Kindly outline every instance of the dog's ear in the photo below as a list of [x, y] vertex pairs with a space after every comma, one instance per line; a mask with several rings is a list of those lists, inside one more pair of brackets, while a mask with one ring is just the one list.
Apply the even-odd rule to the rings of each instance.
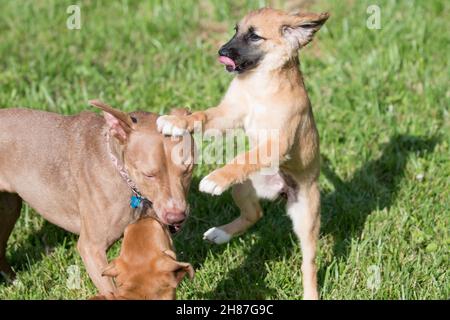
[[115, 136], [123, 144], [127, 139], [127, 137], [132, 130], [133, 121], [131, 117], [126, 113], [116, 109], [99, 100], [90, 100], [89, 104], [103, 110], [103, 114], [106, 122], [109, 128], [111, 135]]
[[290, 14], [285, 22], [282, 27], [281, 31], [283, 35], [291, 44], [296, 50], [306, 45], [312, 41], [314, 35], [322, 26], [326, 22], [329, 17], [329, 13], [322, 13], [318, 14], [312, 13], [304, 13], [300, 14]]
[[176, 253], [172, 250], [168, 250], [170, 249], [163, 251], [164, 254], [168, 256], [174, 260], [176, 260]]
[[191, 113], [189, 109], [187, 108], [174, 108], [170, 110], [170, 115], [181, 116], [179, 117], [190, 115]]
[[181, 262], [175, 261], [172, 272], [174, 272], [175, 278], [175, 283], [174, 281], [173, 286], [175, 289], [184, 277], [187, 274], [191, 280], [194, 278], [195, 272], [191, 264], [186, 262]]
[[165, 256], [164, 263], [165, 269], [170, 272], [174, 274], [173, 280], [170, 285], [174, 288], [176, 288], [187, 273], [190, 279], [193, 279], [195, 273], [194, 269], [190, 263], [176, 261], [175, 253], [171, 250], [167, 250], [163, 252]]
[[114, 259], [102, 272], [102, 276], [104, 276], [115, 277], [119, 275], [119, 272], [116, 266], [116, 263]]

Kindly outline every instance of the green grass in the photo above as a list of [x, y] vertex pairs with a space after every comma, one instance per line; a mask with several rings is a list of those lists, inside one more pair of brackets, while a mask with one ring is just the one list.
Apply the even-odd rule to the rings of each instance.
[[[321, 137], [321, 151], [323, 159], [321, 182], [322, 202], [322, 223], [318, 261], [322, 299], [450, 299], [449, 248], [449, 175], [449, 119], [450, 3], [445, 0], [423, 1], [333, 1], [273, 1], [280, 8], [306, 2], [311, 11], [328, 11], [333, 15], [311, 45], [301, 52], [302, 67]], [[67, 7], [74, 1], [7, 1], [0, 2], [0, 107], [24, 106], [72, 114], [88, 108], [86, 101], [97, 96], [127, 111], [139, 109], [165, 113], [173, 106], [188, 106], [194, 109], [202, 109], [216, 105], [231, 79], [215, 61], [218, 47], [230, 37], [235, 22], [250, 9], [264, 5], [264, 1], [82, 1], [82, 30], [66, 29]], [[194, 281], [184, 281], [178, 291], [179, 298], [192, 299], [232, 298], [279, 299], [299, 299], [302, 295], [300, 271], [301, 253], [282, 202], [264, 203], [266, 216], [246, 234], [223, 246], [215, 246], [202, 241], [202, 233], [209, 227], [227, 222], [239, 214], [228, 193], [214, 198], [198, 192], [198, 182], [212, 167], [198, 166], [190, 196], [192, 215], [183, 231], [174, 238], [180, 260], [192, 262], [197, 271]], [[46, 222], [29, 208], [25, 208], [9, 242], [8, 257], [18, 274], [16, 285], [0, 283], [0, 299], [83, 299], [95, 293], [76, 250], [76, 237]], [[382, 30], [366, 29], [366, 6], [375, 3], [381, 7]], [[82, 275], [81, 289], [71, 289], [66, 286], [70, 265], [79, 265]], [[366, 284], [374, 277], [373, 268], [380, 270], [380, 285], [375, 289]], [[111, 257], [118, 253], [118, 243], [111, 252]]]

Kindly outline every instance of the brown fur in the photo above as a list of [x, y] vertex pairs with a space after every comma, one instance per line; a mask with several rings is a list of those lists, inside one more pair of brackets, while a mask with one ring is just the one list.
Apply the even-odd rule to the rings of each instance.
[[116, 291], [107, 295], [99, 295], [91, 298], [95, 300], [166, 300], [175, 299], [176, 295], [176, 288], [186, 273], [192, 279], [194, 275], [194, 270], [190, 264], [176, 261], [176, 257], [173, 248], [172, 240], [166, 227], [153, 218], [148, 217], [139, 220], [135, 223], [129, 225], [125, 230], [120, 256], [112, 261], [102, 272], [103, 276], [113, 277], [116, 288]]
[[[12, 276], [12, 271], [5, 258], [7, 240], [19, 216], [22, 199], [49, 221], [73, 233], [79, 234], [78, 249], [91, 279], [102, 294], [106, 294], [114, 290], [110, 280], [101, 276], [101, 272], [107, 264], [106, 251], [115, 241], [121, 237], [126, 226], [137, 219], [140, 213], [130, 207], [131, 189], [121, 176], [109, 156], [106, 135], [110, 135], [110, 149], [124, 164], [143, 196], [151, 200], [157, 217], [166, 224], [181, 224], [187, 214], [186, 197], [190, 183], [193, 167], [193, 153], [186, 155], [183, 163], [174, 163], [171, 153], [179, 140], [161, 136], [157, 131], [155, 123], [158, 115], [145, 112], [124, 113], [96, 100], [91, 103], [104, 111], [104, 118], [92, 112], [85, 112], [72, 116], [63, 116], [58, 114], [28, 109], [0, 109], [0, 272]], [[156, 176], [149, 178], [143, 175], [151, 172]], [[186, 115], [186, 112], [175, 111], [179, 115]], [[138, 122], [133, 122], [132, 117]]]
[[[163, 132], [170, 132], [166, 124], [180, 132], [193, 130], [195, 122], [201, 122], [205, 130], [212, 128], [221, 130], [243, 127], [250, 140], [251, 150], [211, 173], [200, 182], [200, 190], [214, 194], [219, 194], [233, 185], [233, 197], [241, 212], [241, 216], [229, 224], [208, 230], [204, 237], [216, 243], [223, 243], [231, 237], [242, 233], [262, 217], [262, 211], [258, 201], [259, 197], [273, 198], [282, 191], [288, 194], [287, 212], [293, 220], [294, 230], [300, 239], [303, 256], [302, 270], [303, 274], [304, 298], [311, 299], [318, 299], [315, 257], [320, 224], [320, 196], [318, 182], [320, 168], [319, 157], [319, 138], [310, 103], [299, 67], [297, 51], [311, 41], [314, 34], [327, 20], [329, 14], [290, 14], [276, 10], [266, 8], [249, 13], [238, 24], [238, 32], [244, 32], [253, 26], [257, 35], [264, 37], [258, 48], [266, 54], [256, 68], [239, 74], [232, 81], [221, 103], [216, 107], [194, 113], [188, 117], [166, 116], [158, 120], [158, 129]], [[274, 129], [279, 130], [279, 158], [261, 162], [259, 156], [257, 163], [240, 164], [239, 160], [250, 159], [261, 152], [272, 141], [266, 141], [257, 145], [253, 130], [263, 130]], [[260, 170], [272, 166], [277, 161], [280, 165], [280, 173], [269, 176], [259, 174]], [[267, 191], [268, 186], [274, 189]]]

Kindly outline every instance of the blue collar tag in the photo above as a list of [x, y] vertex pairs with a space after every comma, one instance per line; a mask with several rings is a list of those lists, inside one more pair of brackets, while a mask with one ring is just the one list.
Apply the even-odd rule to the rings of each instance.
[[140, 207], [141, 204], [143, 199], [141, 197], [134, 195], [133, 195], [130, 200], [130, 206], [135, 209], [139, 207]]

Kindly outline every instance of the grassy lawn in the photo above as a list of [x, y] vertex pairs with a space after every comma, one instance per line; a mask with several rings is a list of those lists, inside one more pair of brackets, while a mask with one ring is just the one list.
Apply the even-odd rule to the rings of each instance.
[[[322, 170], [321, 181], [322, 205], [322, 223], [318, 261], [322, 299], [450, 299], [449, 236], [450, 198], [449, 190], [450, 156], [449, 144], [450, 4], [447, 0], [419, 1], [357, 0], [359, 1], [271, 1], [272, 5], [281, 8], [301, 8], [313, 11], [329, 11], [332, 16], [311, 45], [300, 53], [301, 63], [321, 137]], [[218, 103], [232, 77], [215, 61], [217, 49], [232, 35], [234, 23], [248, 11], [265, 5], [265, 1], [165, 1], [107, 1], [81, 0], [82, 30], [68, 30], [66, 8], [74, 1], [40, 0], [5, 0], [0, 2], [0, 107], [21, 106], [72, 114], [88, 108], [86, 100], [97, 97], [125, 110], [141, 109], [162, 113], [174, 106], [188, 106], [194, 109], [204, 109]], [[190, 194], [191, 216], [182, 232], [174, 238], [180, 260], [191, 262], [197, 271], [194, 281], [183, 281], [177, 297], [185, 299], [300, 299], [302, 295], [300, 270], [301, 252], [282, 201], [264, 204], [265, 217], [247, 233], [226, 245], [216, 246], [202, 240], [203, 231], [228, 221], [239, 214], [228, 193], [214, 198], [198, 192], [198, 182], [213, 166], [198, 166]], [[46, 222], [30, 208], [25, 207], [8, 245], [8, 257], [19, 277], [13, 285], [0, 282], [0, 299], [85, 299], [96, 292], [76, 250], [76, 237]], [[381, 30], [371, 30], [366, 27], [367, 7], [377, 3], [381, 9]], [[74, 269], [70, 266], [79, 266], [82, 280], [78, 288], [67, 287]], [[110, 252], [111, 258], [118, 253], [119, 243]]]

